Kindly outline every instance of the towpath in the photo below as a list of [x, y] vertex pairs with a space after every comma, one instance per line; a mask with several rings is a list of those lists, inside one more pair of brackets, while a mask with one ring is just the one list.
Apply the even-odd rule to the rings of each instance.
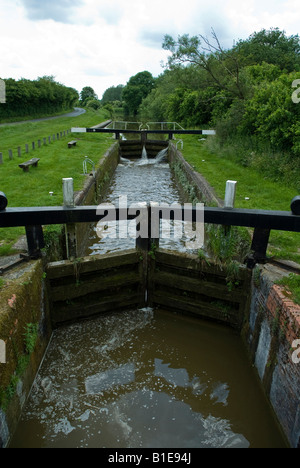
[[38, 119], [34, 119], [26, 121], [21, 121], [10, 123], [6, 123], [0, 124], [0, 127], [12, 125], [22, 124], [27, 123], [38, 122], [48, 120], [53, 120], [58, 118], [67, 117], [76, 117], [85, 113], [87, 111], [84, 109], [76, 107], [73, 112], [70, 112], [66, 114], [55, 116], [42, 118]]

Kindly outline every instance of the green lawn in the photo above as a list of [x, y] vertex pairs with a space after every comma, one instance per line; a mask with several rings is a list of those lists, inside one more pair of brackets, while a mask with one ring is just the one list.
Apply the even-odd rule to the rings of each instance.
[[[206, 147], [205, 142], [199, 140], [199, 136], [185, 136], [181, 139], [185, 142], [182, 152], [186, 160], [193, 166], [195, 170], [202, 174], [214, 189], [219, 197], [224, 199], [226, 183], [227, 180], [233, 180], [238, 181], [235, 208], [243, 208], [290, 211], [290, 205], [293, 198], [298, 194], [295, 189], [267, 179], [258, 172], [250, 168], [243, 167], [237, 163], [231, 158], [226, 158], [215, 152], [209, 151]], [[277, 231], [272, 231], [271, 234], [268, 255], [280, 258], [294, 261], [300, 263], [300, 233], [293, 233]]]
[[[44, 206], [51, 206], [62, 205], [63, 200], [62, 193], [62, 179], [70, 177], [74, 179], [74, 191], [79, 190], [84, 183], [83, 164], [86, 155], [97, 164], [113, 142], [111, 135], [97, 134], [78, 134], [74, 137], [71, 133], [49, 144], [47, 138], [47, 145], [37, 149], [37, 140], [55, 134], [75, 126], [90, 127], [108, 119], [108, 114], [101, 112], [88, 111], [87, 113], [75, 118], [61, 118], [54, 120], [28, 124], [20, 124], [0, 128], [0, 150], [4, 155], [4, 162], [0, 167], [0, 190], [6, 194], [9, 207]], [[10, 248], [20, 235], [24, 233], [24, 228], [17, 229], [0, 229], [0, 255], [5, 255], [11, 252]], [[37, 168], [31, 167], [28, 173], [19, 168], [18, 164], [34, 157], [41, 159]], [[22, 148], [22, 158], [18, 158], [16, 150], [14, 152], [14, 159], [10, 160], [8, 156], [8, 149], [16, 149], [20, 144]], [[36, 148], [25, 155], [25, 143], [31, 144], [35, 140]], [[77, 146], [69, 150], [67, 142], [74, 139], [78, 140]], [[54, 196], [49, 196], [52, 191]]]

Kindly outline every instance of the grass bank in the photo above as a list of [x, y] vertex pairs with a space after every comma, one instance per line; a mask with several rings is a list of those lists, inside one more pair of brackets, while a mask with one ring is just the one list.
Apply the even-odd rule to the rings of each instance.
[[[75, 126], [90, 127], [108, 119], [107, 112], [96, 112], [89, 109], [86, 114], [71, 118], [62, 117], [58, 119], [40, 122], [13, 125], [0, 128], [0, 151], [5, 155], [3, 163], [0, 167], [0, 191], [4, 192], [8, 199], [9, 207], [44, 206], [51, 206], [62, 205], [62, 178], [70, 177], [74, 179], [74, 190], [80, 190], [84, 184], [83, 162], [86, 155], [97, 164], [112, 143], [111, 135], [95, 134], [79, 134], [75, 136], [78, 142], [76, 147], [69, 149], [67, 144], [70, 139], [74, 139], [74, 135], [69, 135], [55, 141], [42, 146], [25, 154], [25, 143], [30, 144], [34, 141], [61, 132]], [[7, 255], [13, 253], [12, 247], [18, 238], [24, 234], [24, 228], [13, 228], [11, 229], [0, 229], [0, 255]], [[17, 165], [33, 157], [41, 158], [37, 168], [31, 167], [27, 173], [23, 172]], [[16, 149], [20, 145], [22, 149], [22, 158], [18, 158]], [[8, 156], [8, 149], [13, 149], [14, 159], [10, 160]]]
[[[227, 180], [233, 180], [238, 181], [235, 208], [243, 208], [290, 211], [290, 204], [292, 199], [298, 194], [297, 189], [281, 182], [268, 179], [267, 175], [250, 167], [245, 167], [237, 162], [238, 155], [230, 157], [225, 153], [215, 150], [213, 145], [208, 141], [201, 141], [198, 136], [183, 136], [183, 140], [184, 144], [182, 152], [186, 160], [197, 172], [201, 173], [215, 190], [217, 195], [224, 200], [226, 183]], [[268, 255], [278, 259], [292, 260], [300, 264], [300, 234], [280, 231], [271, 231]]]

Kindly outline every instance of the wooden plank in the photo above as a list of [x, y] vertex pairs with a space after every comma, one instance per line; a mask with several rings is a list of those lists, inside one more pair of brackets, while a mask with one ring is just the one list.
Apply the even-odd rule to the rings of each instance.
[[86, 281], [82, 275], [80, 277], [78, 285], [74, 280], [74, 284], [67, 287], [63, 284], [55, 287], [51, 287], [51, 297], [53, 302], [68, 300], [71, 300], [97, 292], [104, 291], [108, 289], [136, 284], [140, 283], [140, 276], [138, 272], [128, 272], [124, 274], [117, 273], [107, 277], [94, 277], [93, 279], [89, 278]]
[[229, 291], [228, 286], [217, 283], [209, 282], [198, 279], [191, 278], [180, 275], [161, 272], [156, 272], [155, 274], [154, 281], [155, 285], [159, 285], [161, 287], [165, 286], [182, 291], [193, 292], [201, 295], [232, 302], [239, 303], [244, 300], [246, 293], [242, 290], [235, 290]]
[[184, 298], [174, 297], [163, 292], [161, 293], [155, 293], [153, 300], [154, 304], [159, 306], [163, 306], [170, 310], [177, 310], [188, 314], [192, 313], [206, 319], [222, 322], [230, 325], [236, 328], [240, 328], [242, 323], [242, 319], [238, 311], [232, 310], [225, 308], [218, 307], [204, 302], [196, 301], [189, 301]]
[[[204, 261], [201, 261], [196, 255], [179, 252], [175, 252], [167, 251], [162, 249], [158, 249], [155, 254], [155, 258], [157, 266], [164, 265], [172, 266], [173, 267], [184, 270], [197, 271], [214, 275], [225, 278], [229, 275], [225, 267], [221, 267], [217, 265], [213, 264], [208, 264]], [[239, 273], [239, 279], [244, 280], [249, 278], [249, 272], [246, 267], [241, 267]]]
[[49, 263], [47, 267], [47, 278], [50, 279], [60, 278], [75, 275], [77, 267], [80, 274], [88, 273], [106, 269], [110, 269], [127, 265], [136, 264], [140, 262], [139, 253], [134, 249], [127, 250], [129, 251], [116, 252], [108, 254], [85, 257], [81, 259], [76, 263], [69, 261], [62, 261]]
[[[228, 274], [225, 267], [201, 260], [196, 256], [197, 255], [180, 252], [169, 251], [162, 249], [158, 249], [155, 253], [155, 260], [158, 267], [165, 265], [167, 266], [174, 267], [179, 270], [182, 270], [200, 272], [206, 274], [218, 276], [225, 279], [227, 278]], [[238, 275], [238, 280], [243, 281], [248, 281], [251, 277], [251, 271], [241, 264]]]
[[119, 294], [116, 298], [116, 294], [110, 297], [104, 297], [89, 303], [84, 306], [82, 303], [71, 305], [63, 305], [55, 304], [55, 307], [52, 312], [51, 317], [53, 326], [57, 326], [64, 323], [92, 317], [105, 313], [109, 313], [123, 310], [127, 308], [139, 306], [139, 301], [140, 299], [138, 293], [134, 292], [129, 294], [130, 293]]

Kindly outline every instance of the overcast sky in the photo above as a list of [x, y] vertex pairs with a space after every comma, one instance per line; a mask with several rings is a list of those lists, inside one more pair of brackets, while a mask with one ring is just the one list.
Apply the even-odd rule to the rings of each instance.
[[211, 0], [23, 0], [0, 0], [0, 78], [19, 78], [35, 79], [40, 76], [53, 75], [57, 81], [81, 91], [84, 86], [92, 86], [100, 99], [107, 88], [121, 84], [126, 85], [130, 77], [141, 71], [148, 70], [156, 77], [163, 72], [160, 62], [166, 62], [167, 52], [162, 49], [163, 38], [166, 33], [176, 37], [181, 33], [209, 35], [212, 27], [214, 29], [224, 47], [231, 47], [234, 41], [247, 38], [253, 32], [274, 27], [278, 27], [289, 35], [298, 34], [300, 27], [300, 0], [231, 0], [227, 1]]

